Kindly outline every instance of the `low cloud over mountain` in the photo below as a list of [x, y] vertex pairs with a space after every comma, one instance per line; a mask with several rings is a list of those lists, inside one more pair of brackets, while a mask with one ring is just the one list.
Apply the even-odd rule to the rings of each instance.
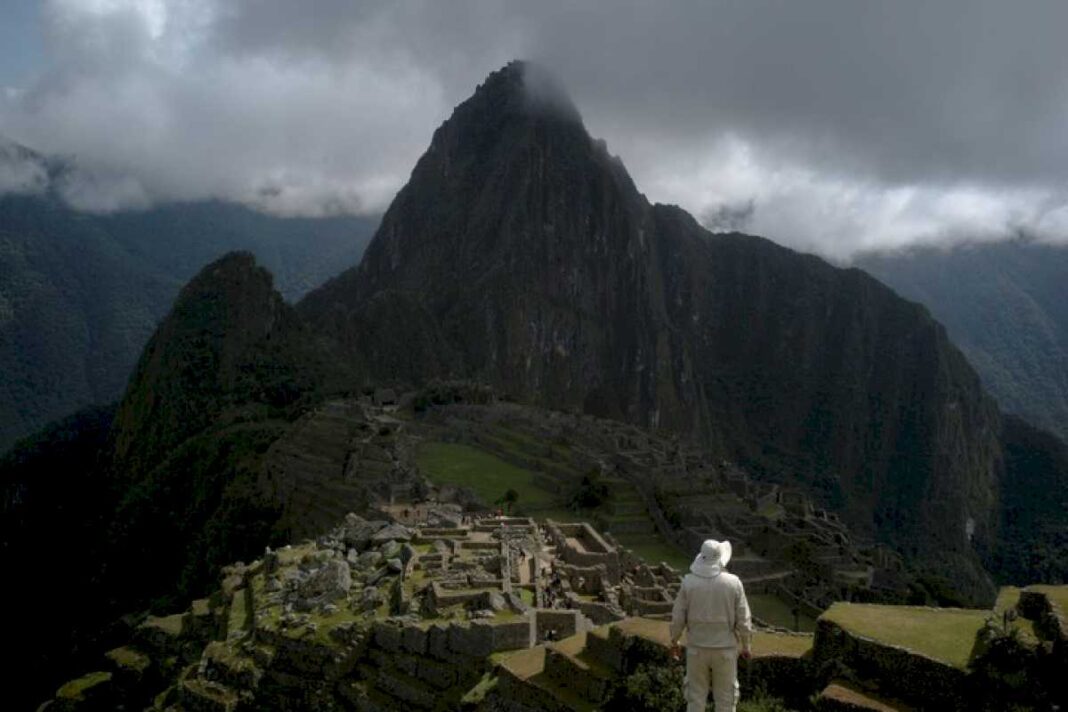
[[75, 156], [86, 171], [65, 192], [80, 207], [105, 210], [169, 199], [228, 198], [284, 213], [376, 212], [388, 202], [448, 109], [470, 91], [487, 69], [519, 55], [541, 61], [566, 79], [594, 134], [605, 136], [652, 199], [678, 203], [698, 215], [725, 215], [751, 205], [745, 228], [789, 245], [843, 259], [860, 249], [1005, 237], [1022, 231], [1050, 241], [1068, 237], [1068, 137], [1068, 55], [1060, 32], [1068, 23], [1068, 6], [1051, 0], [1015, 5], [993, 2], [808, 3], [683, 1], [667, 3], [464, 1], [387, 3], [317, 2], [314, 13], [288, 0], [188, 0], [182, 3], [82, 0], [47, 0], [40, 16], [47, 59], [1, 94], [0, 131], [43, 152]]

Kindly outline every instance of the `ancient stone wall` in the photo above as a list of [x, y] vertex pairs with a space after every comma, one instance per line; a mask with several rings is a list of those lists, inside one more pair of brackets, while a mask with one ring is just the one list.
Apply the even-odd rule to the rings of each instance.
[[572, 610], [558, 610], [540, 609], [535, 612], [535, 633], [537, 641], [545, 640], [547, 633], [551, 630], [555, 631], [558, 640], [575, 634], [579, 627], [579, 612]]

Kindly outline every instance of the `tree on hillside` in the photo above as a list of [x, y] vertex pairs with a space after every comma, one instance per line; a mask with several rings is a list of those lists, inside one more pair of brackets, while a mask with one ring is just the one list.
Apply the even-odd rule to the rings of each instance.
[[495, 503], [498, 505], [503, 505], [509, 515], [512, 513], [512, 509], [519, 499], [519, 494], [514, 488], [509, 488]]
[[594, 509], [606, 502], [609, 497], [609, 487], [603, 480], [599, 471], [595, 469], [584, 475], [578, 488], [571, 496], [571, 504], [574, 509]]

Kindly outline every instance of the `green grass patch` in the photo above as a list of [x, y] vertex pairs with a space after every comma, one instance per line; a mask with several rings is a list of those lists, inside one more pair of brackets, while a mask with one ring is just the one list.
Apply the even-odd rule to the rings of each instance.
[[496, 426], [491, 430], [495, 435], [510, 441], [522, 447], [525, 451], [536, 455], [543, 460], [550, 450], [554, 458], [564, 462], [571, 456], [571, 450], [569, 446], [539, 438], [506, 426]]
[[84, 700], [86, 695], [94, 688], [107, 683], [112, 679], [112, 673], [97, 671], [68, 682], [61, 687], [57, 693], [57, 698], [74, 701]]
[[143, 673], [151, 664], [149, 657], [138, 651], [129, 647], [124, 646], [108, 651], [105, 656], [110, 660], [118, 667], [138, 673]]
[[643, 559], [648, 564], [654, 566], [662, 562], [666, 562], [682, 574], [686, 572], [692, 561], [692, 557], [688, 556], [676, 547], [666, 542], [657, 535], [649, 535], [640, 542], [623, 544], [628, 548]]
[[247, 630], [251, 627], [252, 621], [252, 611], [247, 607], [246, 591], [243, 587], [234, 591], [229, 612], [227, 632], [232, 633], [241, 630]]
[[976, 640], [976, 635], [989, 615], [989, 611], [966, 609], [941, 609], [901, 606], [840, 603], [833, 604], [819, 619], [832, 621], [848, 631], [880, 642], [906, 648], [962, 669], [967, 668]]
[[800, 657], [811, 650], [813, 645], [813, 636], [793, 635], [756, 631], [753, 636], [752, 646], [754, 654], [758, 656], [765, 655], [783, 655], [795, 657]]
[[476, 685], [467, 691], [461, 699], [461, 703], [465, 706], [474, 706], [481, 702], [492, 690], [496, 688], [498, 680], [497, 676], [490, 672], [486, 672]]
[[419, 469], [434, 483], [440, 485], [447, 484], [471, 489], [485, 505], [491, 506], [509, 489], [513, 489], [520, 495], [516, 505], [526, 511], [533, 511], [540, 508], [548, 510], [559, 507], [552, 494], [536, 486], [534, 472], [518, 467], [482, 450], [466, 445], [450, 443], [430, 442], [420, 446], [416, 459]]
[[150, 615], [142, 625], [148, 628], [156, 628], [168, 635], [173, 637], [177, 637], [181, 635], [183, 627], [183, 614], [179, 613], [160, 617]]
[[815, 632], [815, 619], [799, 613], [796, 626], [792, 606], [773, 594], [751, 594], [747, 596], [753, 615], [772, 625], [800, 632]]

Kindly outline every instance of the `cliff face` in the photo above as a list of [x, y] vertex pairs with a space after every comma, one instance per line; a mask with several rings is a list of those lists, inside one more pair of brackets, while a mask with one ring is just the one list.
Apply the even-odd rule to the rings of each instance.
[[854, 525], [957, 577], [973, 595], [989, 592], [973, 552], [987, 547], [996, 527], [995, 485], [999, 463], [999, 415], [966, 362], [923, 308], [905, 301], [860, 271], [845, 271], [747, 235], [711, 235], [680, 209], [647, 203], [616, 158], [588, 135], [567, 96], [537, 69], [517, 62], [491, 75], [439, 130], [384, 219], [361, 264], [307, 296], [297, 309], [339, 344], [350, 360], [363, 362], [372, 378], [417, 383], [442, 374], [479, 378], [527, 402], [574, 409], [684, 433], [765, 470], [769, 476], [805, 483]]

